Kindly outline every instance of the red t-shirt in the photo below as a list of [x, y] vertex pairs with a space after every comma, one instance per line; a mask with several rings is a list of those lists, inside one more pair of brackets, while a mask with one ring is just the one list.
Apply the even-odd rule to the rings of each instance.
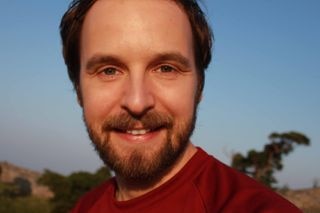
[[79, 201], [71, 213], [118, 213], [122, 212], [131, 213], [209, 213], [219, 212], [228, 213], [271, 213], [280, 212], [291, 213], [302, 212], [292, 204], [266, 187], [260, 184], [248, 177], [223, 164], [213, 157], [204, 152], [200, 147], [197, 152], [175, 176], [165, 183], [152, 191], [141, 196], [128, 201], [116, 201], [114, 196], [115, 194], [116, 182], [114, 178], [109, 180], [100, 186], [87, 193]]

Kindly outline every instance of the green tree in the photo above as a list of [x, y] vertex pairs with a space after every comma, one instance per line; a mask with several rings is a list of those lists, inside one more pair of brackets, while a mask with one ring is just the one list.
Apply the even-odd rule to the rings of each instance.
[[102, 167], [94, 173], [92, 174], [88, 172], [77, 172], [73, 173], [68, 176], [64, 176], [60, 174], [47, 170], [44, 173], [39, 179], [39, 183], [47, 185], [54, 194], [54, 196], [51, 201], [53, 208], [52, 213], [65, 213], [69, 211], [75, 204], [78, 199], [85, 193], [91, 189], [104, 181], [110, 177], [110, 171], [106, 167]]
[[310, 141], [308, 137], [301, 133], [292, 131], [293, 132], [281, 133], [283, 134], [275, 133], [270, 134], [269, 139], [269, 143], [265, 145], [263, 151], [249, 150], [246, 156], [245, 156], [240, 153], [235, 153], [232, 158], [231, 166], [236, 169], [252, 177], [258, 181], [270, 187], [277, 182], [276, 178], [274, 176], [274, 172], [277, 171], [282, 170], [283, 166], [282, 161], [282, 157], [292, 152], [297, 145], [309, 145]]

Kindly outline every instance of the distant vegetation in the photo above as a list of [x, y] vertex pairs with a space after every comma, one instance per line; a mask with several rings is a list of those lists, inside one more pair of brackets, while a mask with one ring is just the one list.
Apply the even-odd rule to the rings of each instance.
[[236, 169], [252, 177], [258, 181], [270, 187], [277, 182], [273, 172], [278, 171], [283, 169], [282, 157], [292, 152], [297, 145], [309, 145], [310, 141], [308, 137], [301, 133], [296, 132], [280, 133], [274, 133], [270, 134], [269, 139], [269, 143], [265, 145], [263, 151], [257, 151], [253, 149], [248, 151], [246, 156], [236, 152], [233, 156], [231, 166]]
[[51, 213], [51, 205], [47, 199], [32, 196], [22, 197], [16, 197], [14, 198], [10, 197], [0, 196], [0, 212], [3, 213]]
[[86, 192], [95, 186], [101, 183], [110, 177], [110, 172], [106, 167], [102, 167], [94, 173], [84, 172], [77, 172], [73, 173], [68, 176], [65, 176], [49, 170], [46, 170], [39, 179], [39, 183], [48, 186], [54, 195], [51, 199], [31, 195], [31, 191], [30, 184], [26, 184], [23, 178], [19, 179], [12, 183], [0, 183], [0, 213], [65, 213], [69, 212], [79, 198]]
[[0, 183], [0, 212], [3, 213], [36, 213], [34, 212], [48, 213], [51, 211], [51, 207], [50, 203], [46, 200], [41, 198], [33, 197], [31, 195], [31, 189], [29, 184], [21, 178], [13, 183]]
[[39, 179], [39, 183], [48, 186], [53, 193], [54, 193], [54, 197], [50, 199], [50, 201], [52, 208], [52, 213], [65, 213], [72, 209], [78, 199], [86, 192], [93, 188], [93, 187], [98, 185], [110, 177], [110, 171], [106, 167], [102, 167], [94, 173], [84, 172], [75, 172], [68, 176], [64, 176], [60, 174], [47, 170], [44, 173]]

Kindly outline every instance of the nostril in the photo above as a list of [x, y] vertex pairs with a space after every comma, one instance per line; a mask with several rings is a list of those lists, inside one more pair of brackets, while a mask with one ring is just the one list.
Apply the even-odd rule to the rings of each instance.
[[134, 119], [139, 120], [147, 113], [154, 108], [150, 106], [151, 107], [146, 107], [142, 109], [144, 110], [136, 110], [132, 107], [128, 107], [124, 106], [123, 109], [126, 110], [127, 113], [131, 115], [129, 116], [132, 116]]

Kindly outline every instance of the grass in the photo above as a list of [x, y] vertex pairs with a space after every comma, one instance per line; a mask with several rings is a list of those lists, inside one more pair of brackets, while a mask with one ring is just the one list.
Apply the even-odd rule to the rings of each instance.
[[36, 197], [30, 196], [28, 197], [11, 198], [5, 197], [0, 197], [0, 213], [50, 213], [51, 211], [51, 206], [48, 200], [47, 199]]

